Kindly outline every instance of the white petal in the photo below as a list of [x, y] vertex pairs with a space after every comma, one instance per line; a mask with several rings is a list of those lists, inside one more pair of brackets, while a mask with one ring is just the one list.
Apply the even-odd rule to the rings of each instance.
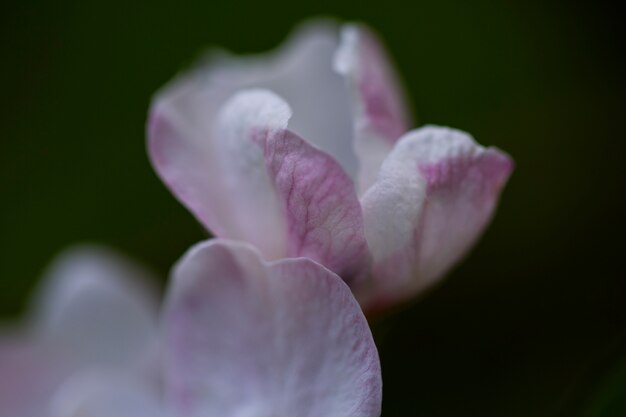
[[266, 90], [247, 90], [239, 93], [228, 101], [220, 113], [216, 126], [216, 136], [221, 139], [216, 149], [221, 153], [222, 171], [227, 174], [222, 181], [229, 191], [225, 197], [231, 202], [229, 232], [228, 237], [249, 242], [261, 250], [267, 259], [304, 256], [320, 262], [352, 283], [369, 265], [369, 255], [365, 241], [361, 208], [352, 181], [332, 157], [309, 144], [285, 127], [291, 111], [281, 98]]
[[50, 405], [51, 417], [166, 417], [166, 410], [158, 394], [143, 380], [132, 374], [101, 371], [81, 372], [70, 378], [58, 389]]
[[381, 385], [378, 356], [366, 321], [350, 291], [340, 278], [314, 262], [303, 258], [264, 263], [251, 247], [217, 240], [199, 244], [188, 252], [175, 269], [167, 304], [166, 321], [171, 395], [180, 416], [191, 417], [295, 417], [374, 417], [380, 415]]
[[123, 258], [105, 249], [91, 246], [84, 246], [69, 250], [56, 259], [44, 279], [43, 286], [33, 306], [34, 313], [33, 322], [40, 343], [66, 350], [66, 355], [75, 360], [76, 365], [95, 366], [99, 364], [114, 366], [125, 366], [136, 363], [154, 353], [157, 335], [156, 322], [156, 303], [155, 294], [149, 286], [150, 279], [142, 269]]
[[489, 222], [496, 207], [500, 193], [513, 168], [513, 163], [509, 156], [494, 148], [485, 148], [479, 145], [466, 133], [451, 129], [436, 127], [427, 127], [407, 133], [396, 145], [382, 166], [380, 178], [362, 199], [367, 240], [374, 259], [374, 274], [377, 285], [370, 300], [362, 301], [371, 308], [408, 298], [432, 284], [460, 260], [473, 245]]
[[251, 90], [237, 93], [226, 103], [217, 116], [213, 130], [215, 139], [215, 154], [219, 155], [220, 179], [224, 192], [220, 199], [222, 204], [228, 207], [228, 214], [218, 220], [223, 233], [215, 233], [222, 237], [246, 241], [261, 249], [265, 256], [270, 259], [284, 257], [287, 253], [287, 225], [285, 213], [267, 169], [262, 143], [257, 143], [263, 137], [283, 136], [292, 112], [286, 102], [274, 94], [260, 90]]
[[148, 130], [150, 156], [157, 172], [178, 198], [209, 228], [217, 235], [224, 236], [222, 223], [229, 213], [228, 207], [220, 204], [224, 192], [220, 182], [224, 175], [217, 166], [220, 156], [216, 154], [213, 130], [218, 111], [233, 94], [242, 89], [261, 88], [272, 90], [289, 102], [294, 111], [290, 126], [292, 130], [335, 158], [351, 176], [356, 172], [356, 158], [352, 149], [351, 115], [348, 100], [341, 77], [332, 70], [332, 57], [338, 42], [338, 31], [334, 24], [327, 22], [314, 22], [299, 29], [285, 44], [272, 53], [239, 58], [222, 53], [211, 56], [207, 63], [181, 76], [156, 97], [152, 106]]

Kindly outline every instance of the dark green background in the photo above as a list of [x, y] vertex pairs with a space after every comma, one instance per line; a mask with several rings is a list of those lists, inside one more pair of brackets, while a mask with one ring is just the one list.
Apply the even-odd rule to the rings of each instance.
[[150, 95], [208, 45], [221, 45], [238, 52], [261, 51], [277, 45], [302, 18], [322, 14], [365, 21], [380, 32], [402, 72], [420, 122], [454, 126], [471, 132], [482, 144], [495, 144], [513, 155], [518, 166], [504, 195], [497, 218], [472, 255], [442, 285], [409, 308], [374, 324], [384, 371], [384, 416], [626, 416], [626, 285], [623, 275], [624, 211], [618, 200], [623, 190], [625, 92], [619, 39], [621, 19], [607, 4], [525, 0], [491, 2], [458, 0], [366, 3], [357, 0], [333, 1], [106, 1], [46, 2], [24, 0], [4, 2], [0, 5], [2, 106], [0, 113], [0, 315], [7, 317], [19, 313], [46, 263], [62, 248], [78, 241], [106, 242], [152, 267], [165, 279], [168, 268], [189, 245], [207, 236], [204, 231], [172, 197], [151, 170], [145, 153], [144, 126]]

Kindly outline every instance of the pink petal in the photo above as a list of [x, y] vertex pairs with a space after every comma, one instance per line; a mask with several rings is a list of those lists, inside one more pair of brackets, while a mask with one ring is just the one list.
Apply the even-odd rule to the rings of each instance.
[[[238, 198], [233, 205], [232, 213], [237, 215], [241, 226], [238, 238], [254, 244], [269, 258], [305, 256], [318, 261], [348, 280], [356, 279], [369, 265], [369, 255], [365, 240], [361, 208], [352, 181], [332, 157], [310, 145], [286, 128], [290, 110], [283, 100], [269, 91], [249, 90], [236, 94], [224, 107], [218, 118], [218, 129], [224, 148], [222, 160], [229, 174], [225, 182], [232, 183], [230, 196]], [[273, 237], [281, 237], [281, 232], [286, 245], [282, 251], [273, 252], [266, 246]], [[256, 234], [246, 234], [257, 228]]]
[[354, 147], [360, 162], [359, 179], [360, 190], [363, 192], [373, 184], [383, 161], [396, 141], [409, 129], [411, 122], [406, 103], [398, 78], [386, 53], [375, 34], [364, 26], [348, 25], [342, 30], [341, 43], [335, 55], [334, 67], [347, 81], [351, 96], [354, 118]]
[[146, 358], [149, 352], [155, 348], [157, 336], [156, 311], [156, 298], [148, 284], [151, 280], [143, 270], [120, 256], [102, 248], [89, 246], [83, 246], [69, 250], [56, 259], [44, 278], [43, 286], [35, 300], [33, 318], [38, 343], [64, 350], [65, 355], [72, 358], [76, 366], [128, 366]]
[[271, 53], [241, 58], [224, 54], [213, 53], [205, 63], [179, 77], [158, 94], [153, 103], [148, 126], [148, 149], [153, 165], [162, 179], [203, 224], [218, 236], [237, 238], [230, 217], [232, 206], [228, 200], [229, 189], [222, 184], [228, 173], [223, 171], [216, 146], [223, 138], [214, 135], [217, 113], [232, 95], [240, 90], [253, 87], [270, 89], [284, 97], [293, 107], [295, 112], [290, 124], [292, 130], [333, 156], [350, 173], [355, 173], [357, 164], [351, 142], [350, 108], [341, 77], [332, 70], [332, 57], [338, 43], [337, 28], [329, 22], [315, 22], [299, 28], [285, 44]]
[[411, 297], [439, 279], [469, 251], [489, 222], [496, 207], [500, 193], [512, 171], [513, 163], [510, 157], [496, 148], [485, 148], [477, 144], [468, 134], [452, 129], [437, 127], [427, 127], [407, 133], [396, 145], [382, 167], [379, 179], [362, 199], [367, 239], [374, 259], [374, 274], [377, 287], [365, 304], [372, 308]]
[[368, 325], [349, 289], [339, 277], [312, 261], [304, 258], [265, 263], [251, 246], [218, 240], [201, 243], [190, 250], [174, 269], [173, 284], [168, 296], [165, 320], [168, 344], [169, 382], [174, 405], [180, 416], [366, 417], [379, 415], [381, 403], [381, 377], [378, 357]]
[[15, 417], [38, 417], [47, 416], [50, 399], [53, 395], [59, 383], [69, 374], [71, 369], [61, 356], [35, 343], [27, 336], [21, 336], [10, 334], [0, 337], [0, 416]]

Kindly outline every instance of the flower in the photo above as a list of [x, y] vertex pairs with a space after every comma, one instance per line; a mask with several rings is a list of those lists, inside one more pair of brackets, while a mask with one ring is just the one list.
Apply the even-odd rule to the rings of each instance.
[[210, 55], [207, 62], [177, 78], [154, 98], [148, 125], [148, 146], [150, 158], [159, 176], [197, 219], [217, 236], [250, 242], [268, 259], [303, 256], [319, 262], [340, 275], [349, 284], [365, 309], [379, 308], [408, 299], [437, 281], [468, 252], [491, 219], [502, 189], [514, 166], [510, 157], [501, 150], [479, 146], [468, 133], [431, 125], [413, 130], [403, 94], [392, 67], [375, 35], [363, 25], [346, 25], [340, 32], [332, 22], [315, 22], [300, 28], [286, 44], [268, 55], [240, 58], [221, 52]]
[[[139, 297], [134, 304], [126, 302], [137, 294], [118, 290], [131, 288], [117, 278], [133, 278], [112, 270], [104, 271], [91, 261], [85, 268], [76, 268], [72, 262], [85, 263], [75, 256], [64, 263], [60, 280], [53, 279], [52, 292], [44, 292], [42, 320], [56, 323], [50, 329], [54, 345], [39, 333], [26, 344], [5, 349], [5, 341], [0, 346], [0, 415], [16, 417], [248, 417], [378, 417], [381, 409], [381, 376], [378, 355], [366, 320], [350, 290], [341, 278], [315, 262], [304, 258], [264, 262], [256, 249], [248, 245], [218, 239], [200, 243], [190, 249], [174, 268], [161, 317], [158, 355], [151, 355], [150, 344], [142, 326], [135, 326], [136, 313], [145, 306]], [[110, 356], [129, 358], [130, 351], [134, 360], [101, 363], [101, 358]], [[149, 362], [148, 372], [139, 372], [142, 356]]]
[[155, 293], [148, 284], [153, 280], [143, 269], [109, 250], [95, 246], [79, 246], [66, 251], [58, 257], [48, 270], [24, 326], [0, 333], [0, 416], [15, 417], [75, 417], [73, 410], [78, 397], [99, 386], [101, 380], [115, 378], [127, 385], [139, 386], [148, 396], [150, 381], [157, 381], [154, 370], [158, 356], [157, 305]]

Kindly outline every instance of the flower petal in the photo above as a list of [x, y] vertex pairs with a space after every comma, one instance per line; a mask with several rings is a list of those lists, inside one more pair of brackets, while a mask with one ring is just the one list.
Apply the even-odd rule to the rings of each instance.
[[341, 43], [334, 59], [334, 69], [346, 79], [351, 94], [354, 119], [354, 148], [360, 163], [359, 178], [359, 188], [362, 193], [373, 184], [383, 161], [397, 140], [409, 129], [411, 122], [405, 98], [392, 65], [383, 47], [373, 32], [361, 25], [346, 25], [341, 34]]
[[31, 322], [32, 327], [19, 333], [11, 332], [1, 335], [0, 342], [0, 415], [15, 417], [34, 417], [49, 416], [52, 400], [59, 386], [76, 371], [100, 367], [126, 367], [143, 373], [143, 361], [147, 366], [155, 364], [147, 362], [156, 356], [156, 304], [148, 287], [140, 286], [142, 278], [147, 279], [144, 272], [120, 257], [102, 248], [83, 246], [69, 250], [56, 259], [50, 268], [34, 303]]
[[165, 417], [166, 411], [157, 392], [151, 389], [148, 383], [135, 375], [124, 373], [116, 373], [104, 371], [89, 371], [76, 374], [63, 383], [56, 393], [50, 405], [51, 417]]
[[284, 97], [293, 107], [295, 112], [290, 124], [291, 129], [331, 155], [351, 174], [355, 173], [357, 164], [350, 139], [352, 135], [349, 104], [341, 77], [332, 70], [332, 57], [338, 43], [338, 31], [334, 24], [327, 22], [314, 22], [298, 29], [288, 41], [275, 52], [252, 57], [236, 57], [225, 54], [213, 54], [206, 63], [176, 79], [155, 98], [151, 111], [148, 128], [149, 152], [153, 165], [162, 179], [205, 226], [219, 236], [229, 231], [229, 205], [220, 203], [225, 195], [221, 182], [225, 174], [219, 169], [219, 157], [214, 150], [215, 142], [223, 139], [212, 135], [218, 111], [235, 92], [249, 88], [268, 88]]
[[168, 345], [169, 381], [173, 402], [180, 416], [191, 416], [360, 417], [379, 416], [381, 403], [381, 377], [378, 357], [368, 325], [354, 297], [340, 278], [318, 264], [305, 258], [283, 260], [271, 263], [264, 263], [251, 246], [218, 240], [201, 243], [190, 250], [175, 268], [166, 308], [165, 321]]
[[49, 400], [53, 395], [59, 383], [71, 373], [71, 368], [63, 361], [64, 357], [56, 354], [33, 342], [27, 335], [3, 334], [0, 338], [0, 416], [21, 417], [36, 417], [47, 416]]
[[[217, 119], [217, 134], [221, 139], [219, 148], [224, 169], [229, 174], [223, 181], [229, 188], [228, 195], [234, 199], [231, 212], [239, 227], [238, 232], [229, 237], [247, 241], [259, 248], [270, 259], [304, 256], [320, 262], [349, 281], [357, 279], [368, 265], [369, 255], [365, 239], [361, 208], [352, 181], [332, 157], [310, 145], [286, 128], [290, 113], [288, 105], [272, 92], [261, 90], [248, 90], [239, 93], [226, 103]], [[268, 243], [277, 238], [283, 240], [285, 247], [278, 251], [268, 247]]]
[[83, 246], [69, 250], [56, 259], [45, 277], [42, 288], [34, 304], [33, 324], [40, 343], [66, 350], [66, 355], [74, 360], [77, 366], [127, 366], [147, 357], [155, 349], [157, 337], [156, 312], [156, 300], [148, 285], [149, 279], [142, 269], [119, 256], [102, 248]]
[[382, 166], [380, 178], [362, 199], [367, 240], [373, 257], [376, 288], [371, 299], [362, 301], [371, 308], [410, 297], [433, 283], [462, 258], [475, 242], [491, 219], [501, 191], [514, 167], [509, 156], [495, 148], [485, 148], [479, 145], [466, 133], [451, 129], [438, 127], [426, 127], [408, 133], [396, 145]]

